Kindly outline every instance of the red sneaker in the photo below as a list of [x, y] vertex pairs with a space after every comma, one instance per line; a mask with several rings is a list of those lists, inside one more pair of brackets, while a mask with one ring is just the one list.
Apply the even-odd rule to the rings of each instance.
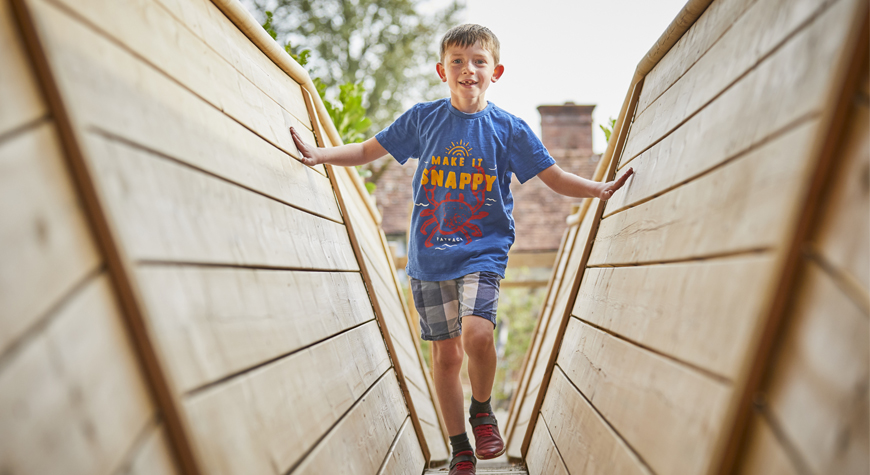
[[476, 465], [476, 459], [472, 451], [468, 450], [457, 453], [451, 460], [449, 475], [475, 475]]
[[491, 459], [501, 456], [506, 450], [504, 442], [498, 428], [496, 419], [494, 415], [485, 413], [479, 413], [473, 418], [469, 419], [475, 439], [476, 453], [477, 457], [482, 460]]

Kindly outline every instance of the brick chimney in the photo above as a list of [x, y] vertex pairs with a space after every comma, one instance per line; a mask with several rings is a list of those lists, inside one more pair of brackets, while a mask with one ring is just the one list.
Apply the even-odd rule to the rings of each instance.
[[[557, 250], [565, 227], [565, 219], [571, 210], [571, 205], [582, 200], [561, 196], [552, 191], [540, 179], [534, 179], [522, 185], [516, 184], [511, 188], [515, 198], [514, 216], [516, 223], [517, 237], [511, 252], [545, 252]], [[543, 105], [538, 107], [541, 117], [542, 141], [559, 166], [563, 169], [586, 178], [592, 178], [600, 157], [592, 153], [592, 113], [595, 105], [577, 105], [572, 102], [568, 102], [563, 105]]]

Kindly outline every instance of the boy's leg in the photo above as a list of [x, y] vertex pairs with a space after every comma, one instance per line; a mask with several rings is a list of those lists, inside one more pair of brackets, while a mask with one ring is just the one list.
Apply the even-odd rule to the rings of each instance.
[[484, 402], [490, 400], [497, 364], [497, 357], [494, 342], [494, 327], [491, 321], [474, 315], [462, 317], [462, 346], [469, 358], [468, 373], [472, 388], [472, 396], [476, 401]]
[[449, 436], [455, 436], [465, 432], [464, 400], [463, 390], [459, 376], [463, 358], [462, 339], [458, 337], [445, 340], [432, 341], [433, 349], [433, 381]]

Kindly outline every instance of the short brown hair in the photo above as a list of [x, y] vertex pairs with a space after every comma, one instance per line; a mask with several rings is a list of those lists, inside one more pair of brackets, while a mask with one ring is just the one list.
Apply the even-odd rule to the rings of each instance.
[[452, 28], [445, 34], [441, 41], [440, 50], [440, 60], [443, 62], [446, 51], [450, 46], [468, 47], [480, 42], [481, 47], [488, 50], [492, 55], [496, 65], [500, 64], [499, 41], [494, 33], [486, 27], [475, 24], [464, 24]]

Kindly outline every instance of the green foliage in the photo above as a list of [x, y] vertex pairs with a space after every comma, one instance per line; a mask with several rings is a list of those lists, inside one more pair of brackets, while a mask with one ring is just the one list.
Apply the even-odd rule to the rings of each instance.
[[[308, 62], [310, 58], [311, 52], [309, 49], [304, 49], [297, 54], [289, 41], [286, 41], [283, 47], [286, 52], [298, 63], [302, 66], [305, 66]], [[273, 12], [267, 11], [263, 14], [265, 14], [266, 19], [262, 26], [273, 39], [277, 41], [277, 33], [273, 26]]]
[[599, 126], [604, 133], [606, 141], [609, 143], [612, 132], [615, 126], [616, 120], [609, 116], [607, 123], [609, 124], [607, 126], [599, 124]]

